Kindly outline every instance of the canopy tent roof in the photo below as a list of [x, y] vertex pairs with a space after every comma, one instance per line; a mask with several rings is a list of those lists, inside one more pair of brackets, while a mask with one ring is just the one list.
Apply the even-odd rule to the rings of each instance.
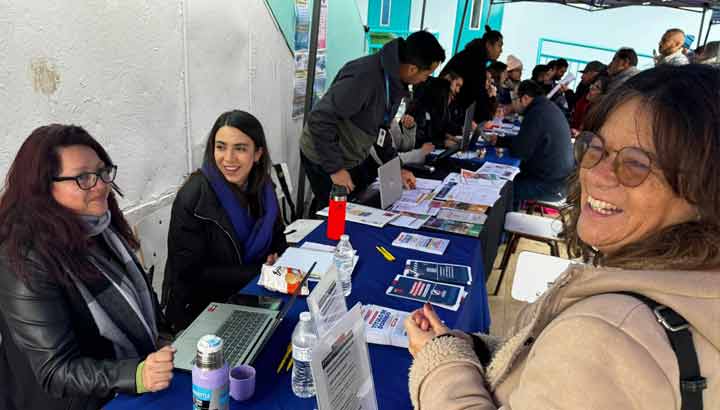
[[575, 7], [590, 11], [596, 11], [629, 6], [657, 6], [668, 7], [693, 11], [700, 11], [715, 7], [720, 7], [720, 0], [622, 0], [491, 0], [492, 4], [504, 4], [518, 2], [531, 2], [554, 3]]

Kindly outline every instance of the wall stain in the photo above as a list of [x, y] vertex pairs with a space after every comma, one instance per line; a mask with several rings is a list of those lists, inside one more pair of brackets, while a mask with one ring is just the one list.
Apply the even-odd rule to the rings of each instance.
[[33, 87], [35, 91], [49, 96], [56, 91], [60, 82], [60, 76], [56, 69], [56, 67], [45, 58], [36, 58], [31, 61], [31, 69], [33, 80]]

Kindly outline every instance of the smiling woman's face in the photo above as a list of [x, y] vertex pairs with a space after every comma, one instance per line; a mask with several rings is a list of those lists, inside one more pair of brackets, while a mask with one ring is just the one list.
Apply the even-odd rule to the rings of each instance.
[[581, 212], [577, 225], [578, 235], [582, 241], [606, 254], [611, 254], [627, 245], [640, 241], [667, 227], [694, 219], [697, 213], [693, 206], [684, 199], [676, 195], [665, 180], [660, 169], [654, 163], [649, 175], [639, 186], [631, 188], [621, 184], [613, 169], [613, 162], [617, 156], [616, 152], [627, 146], [639, 148], [655, 156], [655, 149], [652, 141], [651, 114], [643, 109], [640, 101], [636, 99], [625, 103], [613, 112], [598, 132], [605, 139], [605, 147], [611, 154], [590, 169], [580, 168], [581, 200]]

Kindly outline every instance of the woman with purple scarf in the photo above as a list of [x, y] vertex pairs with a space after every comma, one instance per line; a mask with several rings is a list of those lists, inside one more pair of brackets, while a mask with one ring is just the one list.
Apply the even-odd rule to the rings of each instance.
[[165, 270], [162, 300], [166, 307], [166, 316], [175, 332], [186, 328], [210, 302], [222, 302], [241, 289], [259, 273], [263, 263], [272, 264], [287, 246], [284, 234], [284, 227], [270, 174], [271, 161], [262, 125], [252, 114], [237, 110], [221, 113], [208, 136], [202, 168], [191, 175], [177, 195], [173, 205], [168, 238], [168, 257]]

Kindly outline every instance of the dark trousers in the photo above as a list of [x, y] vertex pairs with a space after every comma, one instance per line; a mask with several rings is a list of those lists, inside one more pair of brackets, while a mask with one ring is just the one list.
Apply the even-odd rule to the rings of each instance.
[[521, 173], [514, 180], [513, 192], [514, 196], [513, 206], [515, 210], [518, 210], [522, 201], [532, 200], [553, 201], [558, 201], [565, 197], [567, 192], [567, 188], [565, 180], [550, 182], [528, 176]]
[[[329, 173], [325, 172], [321, 165], [314, 163], [306, 157], [301, 152], [300, 156], [304, 171], [309, 181], [316, 203], [318, 211], [328, 206], [331, 191], [333, 184]], [[348, 170], [356, 189], [349, 195], [348, 199], [352, 200], [356, 194], [365, 190], [377, 177], [377, 166], [371, 158], [367, 158], [364, 162], [357, 166]]]

